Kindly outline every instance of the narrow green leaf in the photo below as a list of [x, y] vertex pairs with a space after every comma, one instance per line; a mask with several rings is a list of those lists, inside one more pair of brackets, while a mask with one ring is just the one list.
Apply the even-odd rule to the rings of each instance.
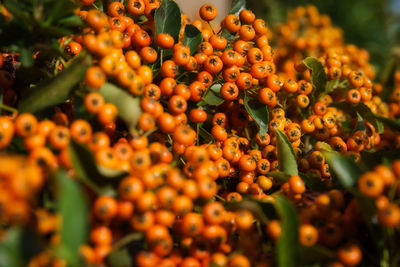
[[33, 17], [29, 14], [27, 10], [23, 8], [19, 5], [18, 1], [14, 0], [5, 0], [4, 3], [4, 5], [9, 12], [16, 18], [22, 22], [25, 23], [26, 26], [31, 27], [32, 27], [33, 23]]
[[199, 129], [199, 134], [204, 141], [204, 143], [208, 144], [209, 143], [214, 143], [215, 141], [215, 139], [211, 133], [203, 128], [203, 127], [200, 126]]
[[113, 249], [107, 257], [106, 260], [109, 266], [115, 267], [119, 267], [132, 266], [134, 255], [130, 254], [128, 250], [128, 246], [134, 244], [135, 242], [139, 244], [143, 242], [143, 234], [139, 232], [136, 232], [125, 236], [116, 243], [113, 247]]
[[372, 152], [373, 151], [368, 151], [364, 150], [360, 152], [362, 162], [367, 166], [370, 168], [372, 168], [379, 164], [382, 164], [385, 159], [391, 161], [395, 160], [396, 159], [400, 159], [400, 149], [390, 149], [388, 150], [380, 150]]
[[292, 176], [297, 175], [298, 175], [298, 169], [296, 160], [293, 148], [287, 137], [284, 133], [277, 129], [275, 131], [277, 142], [278, 159], [279, 165], [280, 170], [285, 173]]
[[190, 48], [191, 54], [192, 56], [196, 53], [197, 49], [197, 48], [202, 41], [202, 36], [200, 31], [195, 26], [191, 24], [187, 24], [185, 27], [182, 43]]
[[89, 227], [89, 209], [87, 200], [84, 192], [79, 184], [69, 176], [65, 170], [59, 170], [55, 175], [58, 182], [58, 198], [57, 202], [58, 210], [61, 215], [61, 228], [60, 233], [61, 235], [60, 252], [66, 259], [70, 266], [80, 266], [80, 257], [78, 252], [81, 245], [87, 242]]
[[31, 258], [36, 255], [44, 249], [43, 245], [37, 233], [32, 230], [28, 228], [23, 228], [13, 227], [8, 229], [4, 238], [0, 243], [0, 266], [15, 267], [23, 266], [27, 266]]
[[246, 8], [246, 0], [235, 0], [232, 2], [232, 6], [230, 10], [229, 14], [232, 14], [239, 15], [240, 11]]
[[132, 133], [135, 129], [138, 119], [141, 114], [141, 110], [140, 106], [139, 99], [134, 97], [130, 94], [124, 90], [110, 83], [106, 83], [106, 84], [102, 86], [98, 92], [103, 95], [106, 101], [112, 103], [118, 108], [119, 116], [124, 120], [127, 125], [130, 132]]
[[386, 64], [380, 76], [380, 83], [382, 84], [383, 90], [380, 96], [385, 102], [392, 92], [394, 88], [394, 74], [397, 68], [398, 62], [398, 58], [394, 57], [392, 57]]
[[[246, 199], [239, 202], [228, 202], [224, 203], [226, 209], [232, 211], [243, 210], [248, 210], [253, 213], [254, 216], [261, 222], [265, 224], [266, 224], [270, 221], [269, 220], [266, 214], [261, 207], [257, 201], [248, 199]], [[272, 204], [267, 203], [264, 205], [271, 205], [272, 207]]]
[[91, 65], [91, 58], [88, 54], [78, 58], [67, 68], [58, 75], [38, 85], [22, 95], [18, 107], [20, 113], [28, 112], [33, 113], [55, 105], [64, 102], [74, 87], [83, 79], [86, 69]]
[[252, 97], [247, 94], [245, 94], [244, 101], [244, 106], [249, 115], [252, 117], [259, 127], [259, 136], [263, 136], [267, 133], [268, 129], [269, 117], [269, 113], [266, 105], [265, 105], [261, 103], [256, 99]]
[[277, 181], [282, 182], [282, 183], [287, 182], [291, 175], [288, 174], [283, 172], [268, 172], [266, 175], [266, 176], [270, 176], [277, 180]]
[[357, 113], [359, 113], [363, 119], [371, 123], [375, 128], [375, 129], [378, 133], [382, 133], [383, 131], [383, 125], [382, 123], [370, 109], [370, 108], [363, 103], [354, 104], [350, 104], [346, 102], [336, 102], [338, 103], [334, 103], [330, 104], [330, 106], [335, 107], [344, 111], [350, 115], [352, 117], [357, 117]]
[[33, 54], [32, 51], [26, 48], [22, 48], [20, 54], [20, 59], [22, 66], [26, 68], [30, 68], [32, 66], [34, 62], [33, 58]]
[[375, 114], [374, 113], [375, 119], [379, 121], [393, 129], [393, 130], [400, 131], [400, 120], [398, 119], [393, 119], [385, 117]]
[[78, 178], [95, 192], [99, 193], [101, 190], [100, 186], [105, 186], [109, 184], [117, 184], [122, 177], [126, 174], [120, 171], [110, 170], [104, 167], [99, 167], [96, 163], [93, 154], [84, 146], [78, 143], [71, 139], [69, 146], [69, 154], [71, 159], [72, 165]]
[[175, 40], [175, 42], [178, 42], [179, 33], [181, 26], [181, 10], [175, 2], [171, 0], [163, 0], [161, 5], [156, 11], [154, 16], [155, 24], [155, 36], [160, 33], [166, 33], [171, 35]]
[[329, 189], [327, 185], [316, 175], [307, 175], [303, 173], [299, 173], [299, 175], [304, 182], [307, 188], [308, 188], [313, 191], [318, 192], [324, 192], [329, 191]]
[[278, 240], [277, 247], [277, 261], [279, 267], [293, 267], [298, 266], [299, 252], [298, 229], [300, 224], [297, 212], [295, 208], [285, 197], [281, 196], [277, 196], [275, 199], [275, 206], [279, 215], [281, 219], [281, 223], [282, 233]]
[[311, 82], [314, 88], [313, 97], [317, 97], [322, 93], [325, 91], [327, 84], [327, 76], [325, 72], [324, 68], [322, 64], [317, 58], [312, 57], [308, 57], [303, 61], [307, 68], [311, 70]]
[[124, 249], [117, 250], [113, 250], [107, 257], [107, 263], [112, 267], [123, 267], [132, 266], [133, 261], [129, 252], [127, 248], [122, 248]]
[[74, 15], [74, 11], [78, 6], [76, 2], [68, 0], [59, 0], [52, 3], [54, 3], [51, 8], [52, 11], [50, 13], [48, 17], [46, 22], [50, 24], [58, 24], [58, 20], [63, 18], [69, 15]]
[[350, 189], [356, 182], [358, 178], [362, 173], [360, 167], [351, 159], [343, 156], [336, 152], [323, 151], [323, 153], [329, 166], [331, 173], [337, 177], [340, 182], [346, 189]]
[[219, 84], [214, 84], [208, 89], [202, 98], [202, 102], [201, 100], [198, 104], [198, 106], [212, 105], [210, 106], [218, 106], [224, 102], [224, 100], [219, 94], [221, 87], [221, 85]]
[[[246, 0], [233, 0], [232, 3], [231, 10], [230, 8], [229, 14], [234, 14], [238, 16], [241, 10], [242, 10], [246, 8]], [[229, 41], [233, 40], [236, 34], [234, 33], [230, 33], [227, 29], [223, 28], [221, 34], [221, 36], [227, 39], [227, 41]]]

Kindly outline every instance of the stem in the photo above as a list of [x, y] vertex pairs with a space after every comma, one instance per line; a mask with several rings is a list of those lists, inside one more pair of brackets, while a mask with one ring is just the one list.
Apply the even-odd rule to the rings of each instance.
[[114, 245], [113, 250], [118, 250], [125, 246], [133, 241], [141, 239], [143, 236], [143, 234], [141, 233], [134, 233], [130, 234], [121, 239]]
[[216, 193], [215, 197], [224, 202], [226, 201], [226, 200], [217, 194]]
[[246, 137], [248, 140], [251, 140], [249, 132], [248, 127], [245, 127], [244, 129]]
[[165, 50], [161, 49], [160, 54], [160, 69], [163, 63], [163, 51]]
[[207, 22], [212, 31], [213, 34], [215, 35], [215, 34], [214, 30], [209, 21]]
[[0, 109], [3, 109], [13, 113], [18, 113], [18, 110], [15, 108], [13, 108], [4, 104], [0, 103]]

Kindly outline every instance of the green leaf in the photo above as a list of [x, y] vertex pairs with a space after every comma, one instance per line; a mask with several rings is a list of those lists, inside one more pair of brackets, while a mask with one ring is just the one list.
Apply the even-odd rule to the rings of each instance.
[[322, 246], [317, 245], [311, 247], [305, 246], [301, 246], [300, 249], [300, 261], [302, 265], [320, 264], [321, 262], [325, 262], [334, 260], [336, 257], [336, 253], [333, 251], [326, 248]]
[[24, 94], [22, 94], [18, 107], [20, 113], [28, 112], [33, 113], [64, 102], [74, 87], [81, 82], [84, 77], [86, 69], [91, 65], [91, 58], [89, 55], [85, 55], [73, 61], [73, 63], [58, 75], [53, 77], [52, 78], [41, 83]]
[[300, 224], [297, 212], [295, 208], [285, 197], [281, 196], [277, 196], [275, 199], [275, 206], [279, 215], [281, 219], [281, 223], [282, 233], [278, 241], [276, 249], [277, 251], [277, 261], [279, 267], [293, 267], [298, 266], [299, 251], [298, 230]]
[[380, 95], [382, 100], [386, 101], [392, 92], [393, 91], [395, 82], [394, 81], [394, 74], [397, 68], [398, 62], [398, 58], [394, 57], [392, 57], [386, 64], [380, 76], [381, 77], [380, 82], [382, 85], [383, 90]]
[[277, 180], [277, 181], [282, 182], [282, 183], [287, 182], [291, 175], [288, 174], [283, 172], [268, 172], [266, 175], [266, 176], [270, 176]]
[[190, 24], [186, 24], [183, 37], [182, 43], [190, 48], [191, 54], [192, 56], [196, 53], [197, 49], [197, 48], [202, 41], [202, 36], [200, 31], [194, 25]]
[[76, 2], [69, 0], [60, 0], [52, 2], [54, 3], [52, 7], [51, 6], [51, 11], [48, 17], [46, 22], [50, 24], [58, 24], [58, 20], [65, 17], [69, 15], [73, 15], [74, 9], [76, 9], [78, 6]]
[[362, 171], [358, 165], [351, 159], [343, 156], [336, 152], [323, 151], [323, 155], [324, 155], [329, 166], [330, 172], [337, 177], [341, 184], [347, 189], [351, 189], [356, 182], [358, 178], [362, 173]]
[[219, 84], [215, 84], [210, 87], [209, 88], [203, 96], [201, 101], [198, 104], [198, 106], [206, 106], [204, 105], [218, 106], [224, 102], [225, 100], [219, 95], [221, 87], [221, 85]]
[[324, 93], [324, 94], [328, 94], [336, 90], [337, 89], [344, 89], [348, 88], [348, 80], [341, 81], [339, 80], [330, 80], [332, 81], [328, 81], [326, 85], [326, 89]]
[[33, 58], [33, 54], [32, 51], [26, 48], [22, 48], [20, 54], [20, 60], [23, 67], [28, 68], [32, 67], [32, 66], [34, 62]]
[[127, 248], [123, 248], [123, 249], [113, 251], [108, 255], [106, 260], [109, 265], [109, 266], [116, 267], [121, 267], [132, 266], [132, 263], [133, 261], [129, 252]]
[[204, 143], [208, 144], [209, 143], [214, 143], [215, 141], [215, 139], [211, 133], [203, 128], [204, 127], [199, 127], [199, 134], [204, 141]]
[[363, 119], [371, 123], [375, 128], [375, 129], [378, 133], [382, 133], [383, 131], [383, 125], [382, 123], [370, 109], [370, 108], [363, 103], [354, 104], [350, 104], [346, 102], [339, 102], [337, 103], [333, 103], [329, 106], [335, 107], [344, 111], [347, 113], [352, 117], [357, 117], [357, 113], [359, 113]]
[[55, 175], [58, 182], [58, 197], [57, 202], [58, 210], [61, 215], [61, 228], [60, 232], [61, 236], [61, 240], [59, 252], [66, 259], [70, 266], [80, 266], [80, 257], [78, 252], [81, 245], [87, 242], [89, 229], [89, 206], [84, 192], [78, 182], [68, 176], [66, 170], [59, 170]]
[[71, 139], [69, 146], [69, 154], [71, 159], [72, 165], [78, 178], [95, 192], [99, 194], [101, 190], [100, 186], [105, 186], [109, 184], [118, 184], [119, 180], [126, 174], [120, 171], [110, 170], [104, 167], [99, 167], [96, 162], [92, 153], [84, 146]]
[[313, 191], [318, 192], [324, 192], [329, 191], [329, 189], [327, 185], [321, 180], [321, 178], [316, 175], [307, 175], [303, 173], [299, 173], [299, 175], [304, 182], [307, 188], [308, 188]]
[[33, 17], [28, 13], [26, 9], [25, 9], [20, 6], [18, 1], [14, 0], [5, 0], [4, 3], [4, 5], [9, 12], [17, 19], [24, 23], [26, 26], [31, 27], [32, 27], [33, 23]]
[[362, 162], [367, 166], [370, 168], [372, 168], [379, 164], [383, 163], [384, 159], [391, 161], [395, 160], [396, 159], [400, 159], [400, 149], [390, 149], [388, 150], [380, 150], [372, 152], [373, 151], [368, 151], [364, 150], [360, 152]]
[[110, 266], [115, 267], [132, 266], [132, 258], [134, 258], [134, 255], [130, 254], [128, 250], [127, 246], [136, 243], [134, 242], [139, 243], [139, 244], [143, 242], [143, 234], [138, 232], [137, 232], [127, 235], [121, 239], [114, 245], [113, 249], [107, 257], [106, 260], [109, 265]]
[[375, 114], [374, 113], [374, 117], [379, 121], [393, 129], [393, 130], [400, 131], [400, 120], [398, 119], [393, 119], [385, 117]]
[[[226, 209], [232, 211], [243, 210], [247, 210], [253, 213], [254, 216], [261, 222], [265, 224], [267, 224], [269, 221], [267, 213], [263, 210], [258, 201], [247, 199], [246, 199], [239, 202], [228, 202], [224, 203]], [[265, 203], [265, 205], [270, 205], [272, 208], [272, 204], [268, 203]]]
[[246, 8], [246, 0], [234, 0], [232, 4], [231, 10], [230, 10], [229, 14], [232, 14], [239, 15], [240, 11]]
[[298, 175], [298, 169], [296, 160], [293, 148], [287, 137], [284, 133], [277, 129], [275, 131], [277, 143], [278, 158], [279, 166], [280, 170], [289, 175], [293, 176]]
[[259, 127], [259, 136], [263, 136], [267, 133], [268, 129], [269, 117], [269, 113], [266, 105], [265, 105], [261, 103], [256, 99], [252, 97], [247, 94], [245, 94], [244, 101], [244, 106], [249, 115], [253, 118]]
[[155, 24], [155, 36], [160, 33], [166, 33], [171, 35], [177, 43], [181, 26], [181, 11], [177, 4], [173, 1], [169, 0], [163, 0], [161, 5], [156, 11], [154, 16]]
[[115, 105], [118, 109], [119, 115], [126, 123], [128, 128], [131, 133], [134, 131], [139, 117], [142, 111], [141, 111], [139, 99], [134, 97], [130, 94], [122, 89], [110, 83], [107, 83], [102, 86], [98, 92], [103, 95], [106, 101], [111, 103]]
[[30, 259], [41, 251], [43, 250], [43, 245], [37, 233], [27, 228], [22, 228], [14, 227], [7, 230], [4, 237], [0, 243], [0, 266], [15, 267], [23, 266], [27, 266]]
[[[229, 14], [234, 14], [238, 16], [241, 10], [245, 9], [246, 7], [246, 0], [233, 0], [231, 8], [229, 12]], [[227, 29], [223, 28], [221, 34], [221, 36], [225, 38], [228, 42], [233, 40], [236, 34], [234, 33], [230, 33]]]
[[314, 88], [313, 96], [318, 97], [318, 95], [324, 92], [327, 84], [327, 76], [325, 72], [324, 68], [322, 64], [317, 58], [312, 57], [308, 57], [303, 61], [307, 68], [311, 70], [311, 82]]

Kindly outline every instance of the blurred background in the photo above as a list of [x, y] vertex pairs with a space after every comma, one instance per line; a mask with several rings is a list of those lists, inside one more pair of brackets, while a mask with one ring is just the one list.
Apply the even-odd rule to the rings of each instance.
[[368, 50], [371, 56], [371, 61], [375, 66], [378, 73], [385, 67], [385, 63], [391, 58], [391, 47], [400, 46], [400, 0], [247, 0], [247, 6], [259, 17], [261, 17], [267, 21], [271, 27], [281, 22], [285, 21], [288, 10], [301, 5], [313, 4], [319, 9], [320, 13], [328, 14], [331, 18], [333, 23], [343, 29], [346, 43], [351, 43]]

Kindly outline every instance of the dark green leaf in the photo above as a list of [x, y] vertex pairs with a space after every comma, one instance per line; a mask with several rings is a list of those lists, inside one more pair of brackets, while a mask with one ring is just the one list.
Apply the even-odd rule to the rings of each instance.
[[28, 11], [20, 6], [18, 1], [14, 0], [5, 0], [4, 3], [4, 5], [9, 12], [17, 19], [24, 23], [28, 27], [32, 27], [33, 25], [33, 17], [28, 12]]
[[259, 127], [259, 136], [263, 136], [267, 133], [268, 129], [269, 117], [269, 113], [266, 105], [260, 103], [257, 99], [253, 98], [247, 94], [245, 94], [244, 101], [244, 106], [249, 115], [252, 117]]
[[181, 28], [181, 11], [178, 6], [174, 1], [168, 0], [163, 0], [161, 5], [156, 11], [154, 16], [155, 24], [155, 36], [160, 33], [166, 33], [171, 35], [175, 40], [175, 42], [178, 42], [179, 32]]
[[24, 48], [22, 50], [21, 48], [20, 56], [19, 58], [23, 67], [28, 68], [30, 68], [33, 64], [34, 60], [33, 59], [33, 54], [31, 50]]
[[374, 114], [375, 118], [379, 121], [393, 129], [393, 130], [400, 131], [400, 120], [398, 119], [393, 119]]
[[326, 248], [325, 247], [316, 245], [311, 247], [303, 246], [300, 247], [300, 260], [301, 264], [320, 264], [321, 262], [325, 262], [329, 261], [334, 260], [336, 256], [335, 252]]
[[321, 178], [314, 174], [308, 175], [307, 175], [303, 173], [299, 173], [299, 175], [304, 182], [307, 188], [308, 188], [313, 191], [320, 192], [324, 192], [329, 191], [329, 189], [327, 185], [321, 180]]
[[240, 11], [246, 8], [246, 0], [234, 0], [232, 4], [231, 10], [230, 10], [229, 14], [232, 14], [239, 15]]
[[338, 153], [334, 152], [323, 151], [323, 153], [329, 166], [330, 171], [334, 176], [338, 178], [340, 182], [344, 187], [348, 189], [352, 187], [356, 182], [358, 178], [362, 173], [360, 167], [351, 159], [343, 156]]
[[143, 241], [143, 234], [138, 232], [137, 232], [125, 236], [121, 239], [114, 245], [113, 249], [109, 255], [107, 256], [106, 260], [109, 265], [110, 266], [115, 267], [132, 266], [132, 259], [136, 255], [131, 255], [133, 254], [128, 252], [128, 246], [137, 243], [142, 243]]
[[52, 10], [48, 17], [46, 22], [52, 24], [58, 24], [58, 20], [65, 17], [69, 15], [73, 15], [74, 10], [79, 6], [74, 1], [68, 0], [59, 0], [52, 3], [54, 3], [50, 10]]
[[139, 99], [134, 97], [130, 94], [124, 90], [110, 83], [106, 83], [98, 92], [103, 95], [106, 101], [111, 103], [115, 105], [118, 109], [119, 113], [118, 115], [124, 120], [127, 125], [130, 132], [132, 133], [135, 129], [138, 119], [141, 114], [141, 110], [140, 106]]
[[199, 45], [202, 41], [202, 36], [200, 31], [195, 26], [191, 24], [187, 24], [185, 27], [184, 34], [183, 38], [182, 43], [190, 48], [191, 53], [192, 57], [196, 52]]
[[283, 172], [269, 172], [265, 175], [268, 176], [270, 176], [274, 178], [276, 180], [282, 183], [287, 182], [291, 175], [288, 174]]
[[283, 172], [291, 176], [298, 175], [298, 169], [296, 160], [293, 148], [286, 135], [282, 132], [280, 130], [276, 129], [275, 131], [276, 135], [276, 139], [278, 155], [279, 169]]
[[69, 16], [61, 19], [57, 21], [58, 25], [60, 25], [64, 27], [80, 27], [85, 25], [85, 24], [81, 18], [79, 16], [73, 15], [74, 16]]
[[386, 160], [392, 161], [396, 159], [400, 159], [400, 149], [391, 149], [387, 150], [380, 150], [373, 152], [364, 150], [360, 152], [362, 162], [367, 166], [370, 168], [372, 168], [379, 164], [383, 163], [383, 160], [388, 159]]
[[233, 40], [234, 39], [236, 34], [234, 33], [230, 33], [227, 29], [223, 28], [221, 34], [221, 36], [225, 38], [228, 42]]
[[203, 100], [198, 103], [198, 106], [206, 106], [204, 105], [218, 106], [224, 102], [224, 100], [219, 94], [221, 87], [221, 85], [219, 84], [214, 84], [207, 90], [202, 99]]
[[[240, 11], [246, 8], [246, 0], [233, 0], [231, 8], [229, 12], [229, 14], [232, 14], [239, 15]], [[229, 41], [233, 40], [236, 34], [234, 33], [230, 33], [227, 29], [223, 28], [221, 34], [221, 36], [225, 38]]]
[[89, 209], [87, 200], [84, 192], [78, 182], [68, 176], [66, 170], [60, 170], [55, 174], [58, 182], [58, 198], [57, 202], [58, 210], [61, 215], [61, 228], [60, 232], [61, 236], [60, 250], [61, 256], [64, 256], [70, 266], [80, 266], [80, 257], [78, 252], [81, 245], [87, 242], [89, 227]]
[[[225, 203], [225, 207], [226, 209], [232, 211], [243, 210], [248, 210], [253, 213], [254, 216], [261, 222], [265, 224], [267, 224], [269, 220], [265, 213], [258, 202], [254, 200], [250, 200], [246, 199], [239, 202], [227, 202]], [[265, 205], [272, 205], [268, 203], [265, 203]]]
[[204, 143], [208, 144], [209, 143], [214, 143], [215, 141], [215, 140], [213, 136], [210, 132], [206, 130], [202, 127], [199, 127], [199, 134], [204, 141]]
[[22, 95], [18, 107], [20, 113], [28, 112], [33, 113], [63, 102], [64, 102], [74, 87], [83, 79], [86, 69], [91, 65], [91, 57], [87, 55], [78, 58], [67, 68], [58, 75], [38, 85]]
[[335, 107], [344, 111], [350, 115], [352, 117], [357, 117], [357, 113], [359, 113], [363, 119], [371, 123], [375, 128], [375, 129], [378, 133], [382, 133], [383, 131], [383, 125], [382, 123], [370, 109], [370, 108], [363, 103], [354, 104], [350, 104], [346, 102], [339, 102], [337, 103], [333, 103], [329, 106]]
[[19, 228], [15, 227], [7, 230], [5, 237], [0, 244], [0, 266], [15, 267], [23, 266], [27, 266], [30, 259], [41, 251], [43, 250], [43, 245], [38, 237], [37, 233], [27, 228]]
[[99, 167], [96, 163], [92, 153], [84, 146], [78, 143], [71, 139], [69, 146], [69, 153], [73, 167], [78, 178], [95, 192], [99, 194], [101, 190], [99, 186], [105, 186], [109, 184], [118, 184], [119, 180], [126, 174], [120, 171], [110, 170], [104, 167]]
[[275, 206], [279, 215], [281, 219], [281, 224], [282, 234], [278, 240], [277, 247], [277, 262], [279, 267], [293, 267], [298, 266], [299, 251], [298, 230], [300, 222], [295, 208], [285, 197], [281, 196], [277, 196], [275, 199]]
[[389, 97], [393, 90], [394, 86], [394, 74], [397, 68], [398, 63], [398, 59], [396, 57], [392, 57], [386, 64], [381, 75], [379, 76], [381, 77], [380, 82], [382, 85], [383, 90], [380, 96], [381, 96], [382, 100], [387, 100], [388, 96]]
[[127, 267], [132, 266], [132, 263], [133, 261], [130, 254], [129, 255], [128, 249], [124, 248], [123, 249], [117, 250], [113, 250], [107, 257], [107, 264], [108, 262], [109, 266], [116, 267]]
[[348, 87], [348, 80], [341, 81], [339, 80], [332, 80], [328, 82], [327, 81], [326, 89], [324, 93], [327, 94], [332, 92], [338, 89], [344, 89]]
[[324, 68], [321, 62], [317, 59], [313, 57], [308, 57], [303, 61], [307, 68], [311, 70], [311, 82], [314, 88], [313, 96], [318, 97], [318, 95], [324, 92], [326, 88], [327, 82], [327, 76], [325, 72]]

